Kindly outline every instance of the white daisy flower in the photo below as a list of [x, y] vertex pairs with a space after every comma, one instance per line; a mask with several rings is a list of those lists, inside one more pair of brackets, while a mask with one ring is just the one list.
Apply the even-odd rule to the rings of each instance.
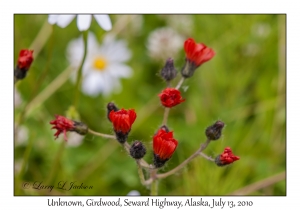
[[168, 57], [174, 58], [183, 47], [184, 39], [183, 37], [171, 28], [165, 27], [154, 30], [150, 35], [149, 34], [147, 46], [149, 53], [150, 57], [156, 60], [165, 61]]
[[[108, 95], [113, 92], [117, 92], [121, 90], [120, 78], [129, 78], [132, 74], [132, 69], [128, 66], [123, 63], [131, 58], [131, 53], [127, 47], [125, 41], [116, 41], [112, 35], [107, 35], [104, 38], [103, 43], [100, 47], [95, 36], [91, 33], [89, 33], [87, 47], [87, 54], [85, 62], [83, 66], [83, 70], [82, 91], [88, 95], [95, 96], [101, 93], [105, 95]], [[67, 48], [67, 56], [71, 65], [78, 69], [84, 53], [84, 47], [83, 38], [81, 37], [77, 39], [70, 42]]]
[[108, 15], [79, 15], [71, 14], [73, 15], [49, 15], [48, 20], [49, 23], [53, 25], [53, 24], [57, 24], [59, 27], [64, 28], [69, 25], [72, 20], [77, 16], [77, 26], [80, 31], [84, 31], [88, 29], [89, 29], [91, 23], [92, 17], [93, 16], [96, 20], [100, 27], [107, 31], [111, 30], [112, 26], [111, 21]]
[[140, 196], [140, 192], [136, 190], [134, 190], [130, 191], [127, 195], [128, 196]]

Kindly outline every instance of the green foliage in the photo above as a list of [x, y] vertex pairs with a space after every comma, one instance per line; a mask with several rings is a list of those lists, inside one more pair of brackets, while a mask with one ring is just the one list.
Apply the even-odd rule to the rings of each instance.
[[[151, 59], [147, 50], [147, 39], [152, 31], [161, 27], [171, 27], [185, 38], [192, 37], [198, 42], [202, 42], [216, 51], [216, 56], [197, 70], [192, 78], [186, 80], [181, 89], [185, 102], [171, 109], [167, 124], [174, 132], [174, 137], [180, 142], [172, 158], [162, 170], [166, 172], [175, 167], [191, 155], [205, 140], [204, 130], [217, 120], [222, 120], [226, 125], [220, 140], [212, 142], [204, 152], [208, 155], [214, 157], [223, 152], [225, 146], [230, 146], [235, 154], [242, 159], [226, 167], [217, 167], [214, 163], [199, 157], [194, 160], [186, 167], [177, 173], [159, 181], [159, 195], [226, 195], [251, 184], [275, 175], [286, 170], [286, 124], [285, 53], [285, 19], [285, 15], [188, 15], [192, 23], [191, 28], [179, 27], [171, 23], [172, 15], [143, 15], [140, 29], [135, 29], [136, 17], [118, 30], [117, 38], [126, 40], [133, 55], [128, 64], [134, 71], [132, 78], [122, 80], [122, 92], [105, 96], [90, 97], [81, 93], [77, 109], [82, 122], [86, 123], [92, 130], [112, 134], [111, 124], [106, 117], [106, 103], [113, 101], [118, 107], [133, 108], [137, 111], [137, 119], [133, 126], [129, 138], [130, 143], [138, 139], [145, 143], [147, 150], [145, 158], [148, 162], [152, 162], [152, 137], [162, 122], [164, 110], [160, 104], [158, 95], [165, 85], [158, 73], [165, 63]], [[34, 61], [26, 78], [16, 84], [16, 88], [20, 94], [23, 102], [19, 107], [15, 107], [15, 124], [21, 123], [28, 131], [28, 140], [21, 144], [15, 134], [15, 195], [125, 195], [132, 190], [137, 190], [143, 195], [149, 195], [149, 190], [140, 183], [135, 162], [117, 142], [88, 134], [84, 138], [83, 143], [76, 147], [60, 146], [64, 140], [61, 136], [55, 140], [49, 122], [54, 119], [55, 114], [64, 115], [73, 104], [74, 98], [75, 84], [69, 79], [60, 87], [40, 104], [32, 109], [30, 114], [24, 114], [27, 104], [49, 86], [69, 65], [66, 55], [66, 48], [70, 40], [80, 36], [75, 20], [70, 25], [63, 29], [55, 25], [49, 38]], [[14, 38], [14, 52], [15, 64], [20, 50], [29, 47], [47, 20], [47, 15], [15, 15]], [[20, 189], [21, 183], [26, 181], [32, 183], [36, 181], [56, 185], [61, 181], [74, 182], [94, 187], [88, 190], [66, 190], [54, 189], [50, 192], [46, 190]], [[286, 195], [286, 184], [285, 179], [250, 194], [252, 195]], [[105, 33], [93, 19], [90, 31], [96, 34], [100, 43]], [[180, 70], [184, 64], [184, 52], [183, 48], [174, 59], [176, 68]], [[110, 15], [114, 28], [124, 15]], [[22, 163], [28, 159], [22, 175], [20, 173]], [[179, 77], [171, 85], [176, 86]]]

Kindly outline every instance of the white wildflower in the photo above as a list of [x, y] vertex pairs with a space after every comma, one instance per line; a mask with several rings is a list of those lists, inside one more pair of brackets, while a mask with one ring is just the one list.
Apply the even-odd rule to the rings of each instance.
[[[128, 49], [125, 41], [116, 41], [112, 35], [106, 35], [101, 46], [99, 46], [95, 36], [91, 33], [89, 33], [86, 59], [83, 66], [83, 70], [82, 91], [88, 95], [95, 96], [101, 93], [105, 95], [108, 95], [113, 92], [117, 92], [121, 90], [120, 78], [129, 78], [132, 74], [132, 69], [128, 66], [123, 63], [127, 61], [131, 58], [131, 53]], [[70, 42], [67, 48], [67, 56], [70, 62], [73, 67], [78, 68], [82, 59], [84, 51], [84, 45], [82, 37], [79, 38]]]
[[140, 196], [140, 195], [139, 191], [135, 190], [130, 191], [127, 195], [128, 196]]
[[112, 26], [111, 21], [108, 15], [103, 14], [103, 15], [77, 15], [73, 14], [71, 15], [49, 15], [48, 20], [49, 23], [52, 24], [57, 24], [59, 27], [64, 28], [69, 25], [72, 20], [77, 16], [77, 26], [80, 31], [84, 31], [88, 29], [89, 29], [92, 20], [92, 16], [96, 19], [97, 22], [100, 26], [102, 28], [106, 31], [107, 31], [111, 30]]

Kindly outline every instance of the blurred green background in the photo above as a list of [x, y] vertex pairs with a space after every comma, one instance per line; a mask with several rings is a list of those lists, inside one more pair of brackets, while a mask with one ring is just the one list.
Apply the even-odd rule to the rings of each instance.
[[[226, 167], [217, 167], [214, 163], [200, 157], [196, 158], [181, 171], [159, 182], [159, 195], [227, 195], [237, 192], [249, 195], [286, 195], [286, 181], [284, 176], [286, 168], [286, 80], [285, 47], [286, 19], [285, 15], [110, 15], [113, 27], [112, 31], [118, 39], [126, 41], [133, 57], [127, 63], [133, 70], [133, 76], [128, 79], [122, 79], [122, 91], [105, 97], [101, 95], [94, 97], [81, 94], [77, 110], [81, 118], [91, 129], [104, 133], [112, 134], [112, 128], [106, 117], [106, 104], [113, 100], [119, 107], [134, 108], [137, 113], [137, 119], [132, 128], [128, 142], [138, 139], [144, 142], [148, 151], [145, 159], [150, 163], [152, 159], [152, 136], [161, 124], [164, 111], [157, 96], [166, 85], [158, 74], [168, 57], [152, 56], [148, 46], [150, 34], [161, 28], [170, 28], [184, 40], [192, 36], [196, 42], [202, 42], [215, 50], [216, 56], [197, 70], [192, 78], [186, 80], [181, 89], [182, 95], [187, 101], [171, 109], [168, 124], [179, 144], [172, 158], [162, 170], [164, 172], [171, 170], [195, 152], [201, 143], [205, 141], [204, 129], [218, 120], [222, 120], [226, 125], [221, 139], [211, 143], [203, 153], [216, 158], [229, 145], [240, 160]], [[140, 183], [135, 163], [117, 142], [87, 134], [81, 144], [74, 146], [65, 143], [62, 136], [55, 140], [49, 122], [54, 119], [55, 114], [64, 115], [73, 102], [75, 86], [68, 75], [60, 77], [61, 84], [53, 83], [69, 65], [66, 55], [66, 47], [71, 40], [79, 37], [81, 33], [77, 28], [75, 19], [65, 29], [47, 23], [48, 15], [14, 15], [14, 59], [16, 63], [20, 49], [34, 47], [35, 59], [26, 78], [15, 85], [18, 92], [14, 110], [15, 128], [14, 157], [15, 195], [126, 195], [132, 190], [137, 190], [143, 195], [149, 195], [150, 191]], [[73, 190], [67, 191], [56, 189], [50, 190], [21, 189], [24, 182], [34, 183], [36, 181], [48, 185], [64, 181], [93, 186], [90, 190]], [[180, 70], [184, 64], [183, 41], [181, 47], [173, 56], [176, 68]], [[93, 19], [90, 29], [97, 37], [100, 43], [106, 32]], [[172, 83], [174, 87], [180, 78], [180, 74]], [[251, 184], [259, 182], [257, 189]], [[250, 190], [244, 188], [250, 185]]]

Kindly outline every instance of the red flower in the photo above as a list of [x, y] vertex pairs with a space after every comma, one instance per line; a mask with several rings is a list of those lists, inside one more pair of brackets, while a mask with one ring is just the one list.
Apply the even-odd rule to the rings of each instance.
[[112, 110], [109, 114], [109, 118], [113, 124], [114, 129], [116, 133], [120, 132], [124, 134], [127, 134], [131, 129], [131, 127], [134, 122], [136, 118], [136, 114], [134, 110], [135, 109], [132, 109], [126, 110], [122, 108], [121, 110], [116, 111]]
[[186, 40], [184, 44], [184, 49], [186, 54], [186, 58], [190, 61], [194, 63], [197, 67], [201, 65], [203, 63], [210, 60], [210, 59], [214, 57], [215, 53], [211, 48], [206, 47], [206, 45], [202, 44], [203, 43], [198, 44], [191, 38], [190, 38]]
[[162, 105], [170, 108], [179, 104], [185, 101], [186, 100], [182, 98], [180, 94], [180, 91], [174, 88], [165, 88], [159, 95], [161, 102]]
[[64, 138], [67, 142], [67, 138], [66, 133], [68, 131], [73, 131], [75, 130], [74, 123], [75, 125], [74, 121], [71, 120], [66, 118], [63, 116], [55, 115], [56, 119], [51, 121], [50, 120], [50, 124], [55, 125], [51, 128], [53, 129], [57, 129], [57, 132], [53, 135], [57, 137], [56, 138], [63, 132], [64, 134]]
[[239, 157], [234, 155], [232, 152], [231, 148], [230, 147], [226, 147], [224, 150], [224, 152], [218, 156], [215, 160], [215, 161], [218, 166], [222, 166], [230, 164], [240, 159]]
[[21, 69], [27, 70], [31, 67], [30, 66], [34, 59], [33, 56], [33, 50], [30, 50], [24, 49], [20, 51], [18, 61], [18, 67]]
[[173, 154], [178, 144], [178, 141], [173, 138], [173, 132], [168, 132], [168, 129], [164, 129], [165, 126], [163, 126], [163, 127], [159, 129], [157, 133], [153, 136], [153, 147], [154, 155], [156, 155], [161, 161], [168, 160]]

